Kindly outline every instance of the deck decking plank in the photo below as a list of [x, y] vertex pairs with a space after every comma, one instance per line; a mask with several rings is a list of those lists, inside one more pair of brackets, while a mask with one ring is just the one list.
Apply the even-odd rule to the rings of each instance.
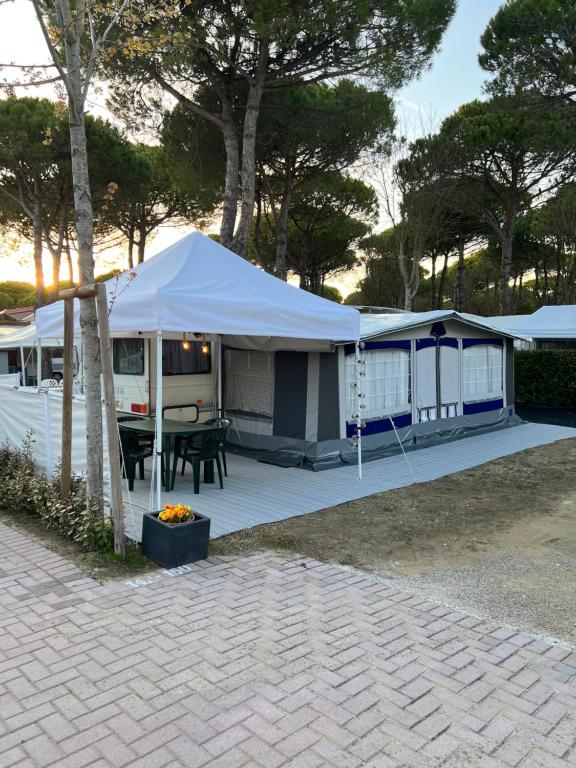
[[[298, 516], [388, 490], [409, 486], [415, 482], [405, 458], [399, 455], [367, 463], [364, 467], [364, 480], [358, 481], [356, 465], [351, 465], [315, 473], [297, 468], [284, 468], [258, 462], [254, 459], [228, 454], [229, 477], [224, 478], [224, 491], [216, 485], [201, 484], [201, 494], [194, 496], [191, 472], [177, 477], [174, 492], [162, 494], [162, 504], [179, 501], [191, 504], [197, 511], [210, 517], [212, 521], [211, 534], [214, 538], [258, 525]], [[524, 424], [514, 428], [468, 437], [464, 439], [411, 452], [408, 456], [417, 483], [422, 483], [536, 446], [576, 437], [576, 429], [540, 424]], [[130, 494], [136, 531], [132, 533], [131, 514], [127, 504], [126, 520], [128, 534], [140, 539], [142, 514], [149, 509], [151, 471], [147, 463], [145, 481], [136, 481], [134, 491]]]

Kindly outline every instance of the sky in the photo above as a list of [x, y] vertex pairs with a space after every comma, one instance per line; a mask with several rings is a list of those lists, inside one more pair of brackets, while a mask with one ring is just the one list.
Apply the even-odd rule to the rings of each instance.
[[[397, 110], [400, 124], [412, 135], [420, 130], [431, 130], [462, 104], [482, 96], [482, 87], [485, 77], [477, 62], [477, 57], [480, 50], [480, 37], [488, 22], [505, 0], [458, 0], [458, 10], [444, 37], [440, 51], [435, 57], [430, 68], [419, 79], [403, 88], [397, 96]], [[32, 10], [30, 0], [16, 0], [12, 3], [0, 5], [0, 64], [13, 62], [27, 64], [46, 63], [48, 59], [43, 40]], [[7, 253], [8, 248], [0, 243], [0, 280], [32, 280], [34, 275], [29, 248], [24, 248], [18, 254]], [[163, 229], [151, 245], [151, 251], [156, 252], [182, 236], [182, 230]], [[351, 274], [337, 282], [345, 295], [353, 290], [358, 274]], [[98, 95], [93, 95], [90, 101], [91, 112], [107, 118], [106, 109], [98, 104]], [[111, 268], [114, 258], [109, 254], [97, 265], [97, 273]], [[46, 260], [46, 275], [50, 274], [48, 260]], [[39, 92], [28, 88], [27, 93]]]

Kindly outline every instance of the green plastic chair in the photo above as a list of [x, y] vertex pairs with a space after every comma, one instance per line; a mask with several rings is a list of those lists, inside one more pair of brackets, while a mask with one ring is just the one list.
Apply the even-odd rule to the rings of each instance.
[[228, 431], [232, 423], [231, 419], [220, 417], [208, 419], [205, 423], [208, 425], [212, 425], [225, 430], [224, 438], [220, 447], [220, 453], [222, 457], [224, 472], [224, 476], [228, 477], [226, 455], [225, 449]]
[[191, 438], [187, 438], [183, 444], [181, 456], [182, 460], [182, 466], [181, 475], [184, 475], [185, 467], [187, 462], [193, 465], [194, 494], [199, 494], [200, 478], [200, 472], [202, 463], [206, 461], [215, 461], [218, 473], [220, 488], [223, 489], [223, 483], [222, 464], [220, 458], [220, 447], [225, 437], [226, 432], [226, 428], [216, 428], [216, 429], [205, 431]]

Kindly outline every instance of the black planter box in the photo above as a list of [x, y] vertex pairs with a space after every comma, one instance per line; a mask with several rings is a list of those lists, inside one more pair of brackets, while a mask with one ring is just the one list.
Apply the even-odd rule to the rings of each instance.
[[186, 523], [170, 524], [158, 519], [159, 512], [144, 513], [141, 550], [144, 555], [165, 568], [173, 568], [207, 558], [209, 541], [210, 525], [210, 519], [194, 512], [195, 519]]

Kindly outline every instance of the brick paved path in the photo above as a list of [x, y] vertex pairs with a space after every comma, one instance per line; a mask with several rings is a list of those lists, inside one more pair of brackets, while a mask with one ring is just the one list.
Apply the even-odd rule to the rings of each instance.
[[16, 532], [0, 525], [0, 766], [85, 766], [200, 767], [290, 766], [294, 768], [423, 766], [509, 768], [576, 766], [576, 654], [396, 590], [360, 574], [307, 560], [261, 554], [194, 565], [188, 575], [155, 574], [144, 587], [112, 582], [102, 586], [84, 576], [73, 565]]

